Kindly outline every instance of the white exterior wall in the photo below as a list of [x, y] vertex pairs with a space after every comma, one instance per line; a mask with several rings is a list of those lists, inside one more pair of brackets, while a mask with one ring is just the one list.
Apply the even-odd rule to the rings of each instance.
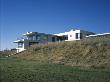
[[[63, 33], [56, 34], [54, 35], [60, 36], [67, 35], [68, 36], [68, 40], [66, 40], [64, 41], [69, 41], [80, 40], [80, 30], [71, 30], [71, 31]], [[76, 33], [78, 33], [78, 39], [76, 39]]]
[[[80, 30], [74, 30], [76, 31], [70, 30], [72, 31], [68, 32], [68, 40], [67, 41], [80, 40]], [[76, 39], [76, 33], [78, 33], [78, 39]]]
[[17, 53], [21, 52], [27, 49], [21, 48], [15, 48], [17, 49]]
[[29, 45], [29, 42], [27, 40], [23, 39], [22, 38], [23, 44], [22, 48], [15, 48], [17, 49], [17, 53], [21, 52], [27, 49], [24, 48], [27, 48], [25, 47]]

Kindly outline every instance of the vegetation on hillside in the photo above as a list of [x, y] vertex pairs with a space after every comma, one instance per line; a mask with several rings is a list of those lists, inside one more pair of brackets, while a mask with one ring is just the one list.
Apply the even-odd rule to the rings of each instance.
[[2, 57], [6, 57], [17, 52], [16, 51], [15, 49], [10, 49], [12, 50], [8, 50], [0, 51], [0, 59]]
[[21, 53], [14, 56], [12, 57], [17, 57], [22, 59], [31, 60], [38, 62], [54, 63], [72, 66], [88, 67], [97, 68], [110, 68], [110, 40], [89, 40], [85, 41], [87, 40], [82, 41], [84, 40], [80, 41], [65, 42], [55, 43], [51, 43], [44, 45], [35, 45], [31, 47], [25, 51]]
[[7, 55], [6, 56], [10, 54], [10, 53], [7, 54], [3, 52], [0, 52], [4, 56], [1, 56], [0, 61], [0, 82], [110, 82], [110, 41], [108, 40], [84, 40], [80, 41], [66, 42], [55, 43], [51, 43], [43, 45], [34, 45], [25, 51], [15, 55], [11, 55], [11, 56], [6, 58], [3, 54]]

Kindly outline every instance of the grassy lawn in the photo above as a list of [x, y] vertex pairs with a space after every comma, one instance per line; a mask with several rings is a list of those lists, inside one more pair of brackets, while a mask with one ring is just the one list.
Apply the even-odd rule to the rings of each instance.
[[89, 70], [90, 69], [82, 69], [75, 67], [61, 65], [55, 64], [38, 63], [36, 63], [36, 61], [21, 60], [12, 58], [0, 58], [0, 82], [110, 82], [110, 70], [93, 69]]

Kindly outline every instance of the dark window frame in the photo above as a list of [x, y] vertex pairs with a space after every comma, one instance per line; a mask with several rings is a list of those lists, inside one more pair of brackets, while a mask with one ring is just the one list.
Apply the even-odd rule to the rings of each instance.
[[75, 36], [77, 40], [78, 39], [79, 39], [78, 35], [80, 34], [78, 33], [77, 32]]
[[80, 34], [80, 39], [84, 38], [83, 37], [83, 34], [81, 32]]
[[72, 37], [72, 35], [69, 36]]
[[18, 48], [23, 48], [23, 43], [21, 42], [22, 43], [18, 43]]

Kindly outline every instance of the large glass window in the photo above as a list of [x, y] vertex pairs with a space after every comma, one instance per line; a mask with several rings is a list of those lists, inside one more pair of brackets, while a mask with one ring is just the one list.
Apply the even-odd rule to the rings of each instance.
[[55, 37], [52, 37], [52, 42], [55, 42]]
[[33, 40], [33, 38], [34, 37], [30, 36], [29, 35], [28, 40]]
[[18, 48], [22, 48], [23, 47], [23, 43], [18, 43]]
[[68, 40], [68, 35], [65, 35], [64, 38], [64, 40]]
[[36, 40], [40, 40], [40, 35], [37, 35], [36, 38]]
[[33, 36], [33, 40], [36, 40], [36, 38], [37, 37]]

